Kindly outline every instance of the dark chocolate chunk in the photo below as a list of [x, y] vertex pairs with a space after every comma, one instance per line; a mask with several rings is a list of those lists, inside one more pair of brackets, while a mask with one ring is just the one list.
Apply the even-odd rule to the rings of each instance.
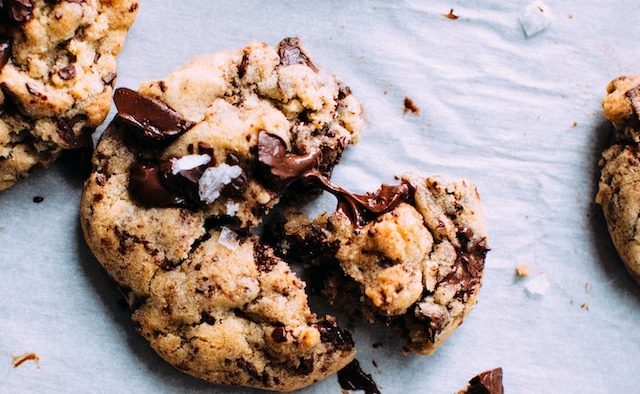
[[282, 343], [286, 342], [286, 330], [282, 327], [278, 327], [273, 330], [271, 334], [271, 338], [276, 342], [278, 343]]
[[129, 190], [133, 197], [139, 202], [145, 205], [159, 207], [168, 207], [182, 204], [183, 199], [167, 189], [163, 184], [161, 180], [162, 172], [159, 165], [147, 165], [140, 163], [136, 163], [130, 168], [129, 181]]
[[162, 102], [158, 100], [144, 96], [135, 91], [125, 88], [120, 88], [115, 91], [114, 99], [118, 112], [118, 117], [122, 119], [137, 131], [139, 137], [149, 140], [162, 141], [177, 137], [193, 126], [192, 122], [182, 119], [178, 113]]
[[503, 375], [502, 368], [497, 368], [492, 370], [483, 372], [473, 378], [469, 382], [469, 386], [467, 387], [466, 394], [504, 394], [504, 389], [502, 381]]
[[382, 393], [370, 374], [365, 373], [361, 368], [358, 360], [355, 359], [344, 368], [338, 372], [338, 380], [343, 390], [363, 390], [367, 394], [380, 394]]
[[313, 358], [308, 359], [302, 358], [300, 358], [298, 367], [296, 368], [296, 372], [303, 375], [307, 375], [313, 372], [314, 367]]
[[291, 181], [301, 177], [307, 172], [317, 166], [319, 159], [319, 152], [312, 152], [302, 155], [297, 155], [286, 152], [286, 145], [281, 138], [263, 131], [259, 133], [258, 148], [258, 159], [260, 163], [266, 167], [270, 175], [282, 181]]
[[61, 138], [72, 148], [79, 148], [91, 145], [91, 134], [93, 129], [87, 127], [79, 126], [83, 128], [77, 133], [75, 128], [86, 120], [86, 116], [82, 114], [79, 114], [70, 118], [65, 118], [61, 117], [56, 119], [57, 131]]
[[280, 64], [283, 66], [287, 66], [301, 64], [308, 66], [314, 71], [317, 72], [318, 70], [311, 60], [309, 56], [300, 45], [300, 42], [298, 38], [292, 37], [294, 38], [284, 38], [279, 44], [278, 52], [280, 59]]
[[316, 327], [320, 333], [321, 341], [324, 343], [328, 343], [337, 348], [347, 350], [354, 347], [354, 343], [350, 331], [340, 329], [335, 321], [326, 320], [316, 324]]
[[7, 64], [11, 56], [12, 51], [11, 50], [11, 42], [8, 38], [2, 37], [0, 37], [0, 71], [1, 71], [3, 67]]
[[2, 19], [6, 19], [9, 23], [20, 24], [28, 21], [32, 18], [33, 10], [33, 6], [30, 0], [0, 0], [0, 14], [2, 14], [2, 18], [0, 18], [0, 22], [2, 22]]
[[75, 78], [76, 74], [76, 70], [74, 65], [70, 65], [68, 66], [63, 68], [58, 71], [58, 74], [62, 80], [69, 80]]

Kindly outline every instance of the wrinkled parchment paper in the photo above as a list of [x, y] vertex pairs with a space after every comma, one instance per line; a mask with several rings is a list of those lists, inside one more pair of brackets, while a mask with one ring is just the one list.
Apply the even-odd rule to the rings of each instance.
[[[119, 86], [137, 87], [140, 82], [162, 76], [196, 55], [241, 46], [254, 39], [274, 44], [285, 36], [300, 35], [316, 64], [344, 79], [364, 105], [368, 124], [359, 144], [349, 149], [333, 180], [358, 192], [372, 189], [405, 171], [471, 179], [478, 184], [491, 243], [479, 304], [458, 331], [431, 357], [403, 356], [399, 350], [402, 341], [378, 329], [356, 324], [352, 327], [359, 350], [358, 359], [386, 393], [454, 393], [478, 372], [502, 365], [507, 393], [634, 393], [640, 380], [640, 290], [626, 273], [611, 244], [599, 207], [593, 204], [598, 175], [597, 160], [611, 132], [602, 119], [600, 103], [607, 81], [620, 74], [639, 72], [640, 3], [636, 1], [576, 1], [544, 0], [555, 16], [549, 29], [526, 39], [517, 17], [528, 1], [477, 0], [471, 1], [267, 1], [142, 0], [139, 14], [119, 61]], [[251, 391], [210, 385], [180, 373], [161, 360], [135, 332], [114, 285], [88, 251], [78, 228], [78, 205], [82, 183], [61, 162], [0, 194], [0, 393], [88, 392], [141, 393], [237, 393]], [[34, 351], [41, 357], [40, 368], [29, 362], [12, 369], [11, 356]], [[551, 285], [542, 296], [530, 297], [524, 288], [542, 275]], [[340, 393], [334, 376], [304, 391], [308, 393]], [[403, 98], [408, 95], [420, 109], [420, 116], [403, 115]], [[517, 280], [513, 272], [517, 263], [530, 267], [530, 278]], [[329, 196], [317, 203], [326, 208], [333, 207]], [[444, 18], [452, 7], [459, 20]], [[39, 205], [32, 202], [34, 195], [46, 198]]]

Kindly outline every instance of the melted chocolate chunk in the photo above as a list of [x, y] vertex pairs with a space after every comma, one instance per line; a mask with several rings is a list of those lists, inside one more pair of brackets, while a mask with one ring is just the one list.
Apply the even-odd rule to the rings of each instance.
[[466, 394], [504, 394], [504, 389], [502, 381], [503, 375], [502, 368], [497, 368], [492, 370], [483, 372], [473, 378], [469, 381], [469, 385], [466, 391]]
[[317, 184], [327, 191], [333, 194], [338, 200], [338, 206], [337, 210], [345, 214], [355, 226], [360, 226], [392, 210], [401, 203], [411, 201], [413, 193], [413, 188], [409, 183], [405, 182], [397, 186], [384, 185], [375, 193], [368, 193], [363, 195], [353, 194], [331, 182], [317, 171], [311, 171], [305, 175], [305, 180]]
[[363, 390], [367, 394], [380, 394], [382, 393], [370, 374], [365, 373], [361, 368], [358, 360], [355, 359], [344, 368], [338, 372], [338, 380], [343, 390]]
[[326, 320], [316, 324], [316, 327], [320, 333], [321, 341], [324, 343], [328, 343], [337, 348], [347, 350], [354, 347], [354, 343], [350, 331], [340, 329], [335, 321], [330, 321]]
[[284, 38], [279, 44], [278, 52], [280, 59], [280, 64], [283, 66], [287, 66], [301, 64], [308, 66], [314, 71], [317, 72], [318, 70], [311, 60], [309, 56], [300, 45], [299, 39], [294, 37], [295, 38]]
[[5, 20], [10, 23], [19, 24], [29, 21], [32, 17], [33, 13], [33, 6], [30, 0], [0, 0], [0, 16], [1, 14], [0, 21]]
[[129, 191], [136, 200], [144, 205], [160, 207], [168, 207], [182, 204], [184, 200], [177, 195], [166, 188], [162, 182], [162, 172], [159, 165], [147, 165], [140, 163], [136, 163], [130, 168], [129, 181]]
[[286, 145], [280, 137], [260, 131], [258, 143], [258, 159], [261, 164], [267, 168], [269, 175], [279, 181], [290, 182], [301, 177], [318, 165], [319, 153], [313, 152], [302, 155], [297, 155], [286, 152]]
[[3, 67], [7, 64], [11, 56], [12, 51], [11, 50], [11, 42], [8, 38], [2, 37], [0, 37], [0, 71], [1, 71]]
[[128, 124], [132, 126], [138, 132], [138, 136], [146, 140], [161, 141], [165, 141], [177, 137], [193, 126], [192, 122], [182, 119], [179, 114], [161, 101], [144, 96], [135, 91], [125, 88], [120, 88], [115, 91], [114, 99], [118, 112], [118, 117], [122, 119]]

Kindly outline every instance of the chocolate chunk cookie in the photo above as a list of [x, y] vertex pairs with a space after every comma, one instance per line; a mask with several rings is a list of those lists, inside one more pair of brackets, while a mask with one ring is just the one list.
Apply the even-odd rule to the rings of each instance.
[[602, 103], [605, 117], [614, 125], [614, 133], [611, 146], [605, 150], [600, 161], [601, 174], [596, 202], [602, 206], [612, 240], [622, 260], [634, 278], [640, 283], [640, 235], [637, 230], [640, 218], [640, 162], [640, 76], [623, 77], [617, 78], [608, 84], [606, 96]]
[[347, 311], [357, 311], [369, 322], [380, 322], [397, 329], [407, 338], [406, 350], [421, 354], [430, 354], [459, 326], [475, 304], [480, 289], [485, 257], [488, 248], [476, 187], [467, 181], [449, 181], [437, 178], [425, 178], [405, 175], [398, 186], [383, 186], [378, 192], [364, 195], [353, 195], [325, 180], [317, 181], [338, 198], [338, 210], [332, 214], [323, 214], [312, 221], [302, 214], [293, 212], [286, 213], [283, 226], [284, 240], [280, 242], [277, 249], [282, 255], [315, 266], [316, 278], [324, 277], [322, 290], [332, 303], [340, 305]]
[[114, 98], [119, 113], [100, 141], [93, 157], [93, 171], [86, 183], [82, 199], [81, 221], [86, 241], [101, 264], [127, 294], [138, 329], [160, 356], [184, 372], [211, 382], [285, 391], [305, 387], [341, 369], [353, 359], [355, 351], [350, 334], [340, 329], [332, 317], [318, 318], [308, 307], [304, 284], [291, 269], [252, 233], [283, 195], [306, 189], [294, 187], [304, 173], [311, 171], [328, 176], [346, 146], [355, 141], [362, 124], [359, 105], [346, 86], [316, 67], [297, 39], [284, 39], [276, 48], [258, 42], [241, 49], [200, 57], [161, 80], [143, 84], [138, 91], [118, 88]]
[[121, 50], [126, 33], [134, 21], [138, 7], [138, 0], [2, 0], [0, 4], [0, 190], [6, 189], [25, 176], [37, 165], [46, 166], [56, 159], [62, 149], [71, 149], [89, 145], [91, 132], [103, 122], [109, 111], [116, 73], [116, 57]]

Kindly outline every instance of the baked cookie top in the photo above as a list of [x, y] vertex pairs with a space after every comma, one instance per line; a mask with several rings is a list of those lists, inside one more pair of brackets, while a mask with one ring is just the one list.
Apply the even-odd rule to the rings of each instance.
[[622, 76], [611, 81], [607, 87], [607, 94], [602, 103], [605, 117], [614, 125], [614, 133], [611, 146], [604, 151], [600, 160], [601, 174], [596, 202], [602, 206], [612, 240], [622, 260], [634, 278], [640, 283], [640, 235], [637, 230], [640, 223], [640, 190], [638, 186], [640, 179], [640, 76]]
[[10, 187], [37, 165], [49, 165], [59, 154], [61, 149], [76, 148], [90, 144], [90, 136], [94, 128], [102, 124], [109, 111], [116, 73], [116, 57], [121, 51], [126, 33], [134, 21], [138, 7], [138, 0], [52, 0], [5, 0], [0, 3], [0, 190]]
[[297, 39], [284, 39], [276, 48], [258, 42], [241, 49], [200, 57], [161, 80], [144, 83], [138, 91], [118, 89], [114, 97], [119, 113], [100, 141], [93, 157], [93, 172], [85, 184], [81, 209], [81, 222], [87, 243], [101, 264], [127, 294], [140, 332], [163, 358], [181, 370], [214, 383], [231, 384], [276, 390], [292, 390], [307, 386], [341, 369], [353, 359], [355, 351], [350, 335], [339, 328], [331, 317], [319, 318], [309, 309], [303, 283], [273, 251], [251, 234], [284, 193], [296, 189], [294, 182], [309, 169], [328, 176], [346, 146], [355, 141], [362, 124], [360, 106], [345, 85], [316, 67]]
[[312, 221], [301, 213], [289, 212], [285, 217], [283, 228], [285, 240], [279, 244], [278, 251], [291, 259], [306, 262], [325, 274], [323, 292], [334, 303], [349, 311], [358, 311], [369, 322], [378, 321], [400, 329], [407, 339], [406, 350], [424, 354], [432, 353], [462, 322], [476, 302], [481, 283], [485, 256], [488, 250], [476, 186], [467, 181], [455, 181], [404, 175], [399, 186], [383, 186], [378, 192], [359, 196], [352, 194], [325, 182], [327, 189], [338, 196], [338, 210], [332, 214], [323, 214]]

